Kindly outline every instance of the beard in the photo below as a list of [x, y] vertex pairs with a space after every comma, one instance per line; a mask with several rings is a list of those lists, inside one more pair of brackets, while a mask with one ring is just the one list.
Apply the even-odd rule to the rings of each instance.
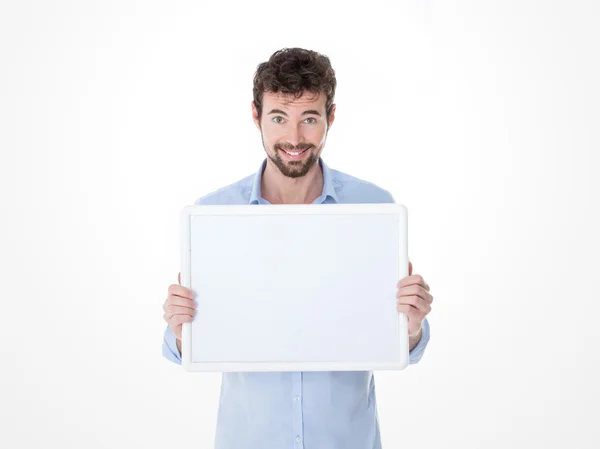
[[[315, 145], [308, 143], [301, 143], [295, 147], [292, 145], [284, 143], [274, 144], [272, 153], [267, 150], [263, 140], [263, 146], [269, 158], [284, 176], [291, 178], [298, 178], [306, 175], [314, 165], [318, 162], [320, 154], [322, 148], [316, 148]], [[302, 160], [294, 160], [286, 161], [282, 158], [280, 150], [295, 151], [301, 151], [306, 150], [307, 153]]]

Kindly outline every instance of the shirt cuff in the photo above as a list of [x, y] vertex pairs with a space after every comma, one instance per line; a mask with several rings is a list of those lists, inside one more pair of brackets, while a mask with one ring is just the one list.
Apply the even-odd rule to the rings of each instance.
[[424, 318], [422, 325], [422, 333], [421, 338], [419, 342], [409, 353], [409, 364], [414, 364], [418, 363], [421, 359], [424, 353], [426, 347], [430, 339], [430, 327], [427, 318]]
[[176, 338], [173, 333], [171, 329], [167, 326], [164, 333], [164, 338], [162, 348], [162, 355], [169, 360], [177, 364], [181, 365], [181, 356], [177, 347], [176, 342]]

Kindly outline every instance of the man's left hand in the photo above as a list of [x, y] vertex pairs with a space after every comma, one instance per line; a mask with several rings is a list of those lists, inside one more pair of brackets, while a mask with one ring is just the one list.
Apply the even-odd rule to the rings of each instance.
[[412, 276], [412, 265], [409, 261], [409, 275], [398, 282], [397, 301], [397, 310], [407, 315], [408, 319], [408, 333], [411, 334], [415, 333], [420, 329], [422, 321], [431, 310], [431, 304], [433, 300], [433, 296], [429, 293], [430, 288], [421, 275], [416, 274]]

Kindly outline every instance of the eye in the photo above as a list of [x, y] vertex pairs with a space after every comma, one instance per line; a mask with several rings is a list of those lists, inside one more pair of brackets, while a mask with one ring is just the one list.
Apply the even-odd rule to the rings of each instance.
[[314, 117], [311, 117], [306, 119], [308, 122], [308, 120], [312, 120], [313, 121], [309, 123], [313, 124], [318, 122], [317, 121]]
[[283, 117], [281, 116], [275, 116], [272, 120], [276, 122], [277, 123], [283, 123], [278, 121], [276, 120], [278, 119], [282, 119], [283, 121]]

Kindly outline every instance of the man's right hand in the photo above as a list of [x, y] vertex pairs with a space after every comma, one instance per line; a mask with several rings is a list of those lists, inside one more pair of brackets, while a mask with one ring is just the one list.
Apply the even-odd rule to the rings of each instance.
[[185, 322], [191, 322], [196, 312], [196, 306], [193, 300], [194, 295], [190, 290], [180, 285], [180, 273], [178, 273], [178, 281], [179, 285], [173, 284], [168, 287], [168, 296], [163, 305], [164, 314], [163, 317], [169, 327], [175, 336], [179, 347], [182, 336], [182, 324]]

